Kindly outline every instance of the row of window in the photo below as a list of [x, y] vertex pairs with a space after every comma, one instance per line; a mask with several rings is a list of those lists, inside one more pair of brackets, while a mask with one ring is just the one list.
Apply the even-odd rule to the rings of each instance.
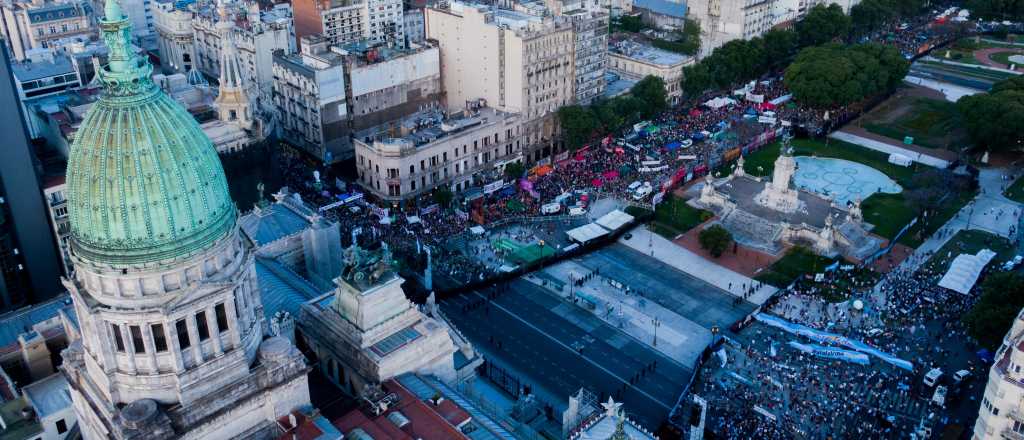
[[[133, 353], [140, 354], [146, 353], [146, 346], [141, 325], [127, 325], [127, 335], [123, 334], [121, 326], [112, 323], [109, 325], [114, 339], [115, 347], [118, 352], [126, 352], [129, 341]], [[162, 323], [150, 324], [150, 330], [153, 336], [153, 347], [156, 353], [166, 352], [168, 348], [167, 337]], [[183, 350], [191, 347], [191, 343], [186, 318], [175, 321], [175, 328], [178, 338], [179, 349]], [[205, 311], [199, 311], [195, 315], [197, 330], [197, 335], [200, 342], [210, 339], [211, 333]], [[222, 302], [214, 307], [216, 329], [212, 329], [218, 334], [228, 331], [228, 324], [225, 306]]]

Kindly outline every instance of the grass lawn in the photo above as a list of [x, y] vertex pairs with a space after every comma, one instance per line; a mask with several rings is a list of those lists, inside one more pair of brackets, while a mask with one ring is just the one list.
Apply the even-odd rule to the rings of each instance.
[[836, 261], [836, 259], [819, 256], [805, 247], [798, 246], [792, 248], [779, 260], [774, 263], [761, 273], [754, 279], [776, 287], [783, 288], [787, 286], [799, 277], [805, 274], [819, 272]]
[[[833, 139], [827, 141], [814, 139], [793, 139], [792, 144], [795, 156], [816, 156], [843, 159], [868, 165], [881, 171], [901, 185], [906, 186], [910, 181], [915, 171], [915, 166], [909, 167], [901, 167], [888, 162], [888, 155], [853, 144]], [[744, 157], [745, 163], [744, 169], [748, 174], [760, 176], [770, 176], [774, 169], [774, 163], [780, 153], [780, 143], [776, 141], [751, 154]], [[724, 177], [732, 173], [732, 162], [719, 167], [716, 171]]]
[[987, 232], [975, 230], [960, 231], [941, 248], [923, 265], [921, 269], [929, 269], [936, 273], [945, 273], [954, 258], [961, 254], [974, 254], [983, 249], [989, 249], [997, 253], [991, 264], [999, 264], [1013, 257], [1015, 249], [1007, 239]]
[[892, 239], [908, 223], [913, 219], [916, 213], [907, 203], [902, 194], [874, 194], [862, 203], [862, 211], [865, 221], [876, 226], [871, 232], [887, 239]]
[[[793, 139], [794, 155], [811, 155], [849, 160], [870, 166], [881, 171], [902, 186], [906, 192], [914, 188], [913, 174], [928, 167], [915, 163], [909, 167], [902, 167], [889, 163], [887, 154], [867, 149], [851, 143], [830, 139], [827, 144], [824, 140], [808, 139]], [[873, 233], [888, 239], [893, 239], [900, 230], [913, 219], [916, 214], [905, 198], [904, 194], [888, 194], [876, 193], [863, 201], [862, 210], [865, 220], [875, 226]], [[973, 198], [976, 193], [966, 192], [948, 200], [943, 208], [927, 222], [923, 221], [914, 226], [898, 241], [903, 244], [915, 248], [927, 237], [940, 227]], [[767, 176], [771, 174], [774, 168], [774, 163], [780, 152], [779, 143], [775, 142], [745, 157], [745, 169], [748, 174]], [[724, 176], [732, 173], [732, 163], [718, 167], [717, 172]], [[1020, 188], [1020, 192], [1024, 198], [1024, 188]]]
[[1020, 203], [1024, 203], [1024, 176], [1016, 180], [1004, 193], [1005, 196], [1010, 199]]
[[885, 122], [873, 120], [864, 124], [864, 128], [870, 132], [901, 141], [906, 136], [912, 136], [916, 145], [937, 149], [951, 149], [962, 144], [967, 141], [966, 132], [957, 129], [962, 126], [962, 118], [954, 103], [946, 101], [926, 98], [913, 98], [911, 108], [891, 122]]
[[973, 191], [966, 191], [946, 200], [943, 207], [934, 215], [924, 221], [920, 221], [912, 227], [900, 238], [899, 243], [915, 248], [919, 246], [926, 238], [930, 236], [952, 218], [968, 203], [976, 196], [977, 192]]
[[672, 195], [667, 195], [664, 201], [657, 206], [652, 224], [653, 230], [657, 233], [671, 240], [697, 226], [713, 216], [711, 212], [694, 208], [686, 204], [686, 200], [677, 197]]
[[990, 56], [990, 59], [996, 62], [1001, 63], [1008, 66], [1012, 64], [1017, 64], [1010, 61], [1008, 57], [1015, 55], [1019, 55], [1024, 54], [1024, 48], [1019, 48], [1018, 50], [1014, 51], [1009, 50], [1005, 52], [1001, 52], [995, 53]]

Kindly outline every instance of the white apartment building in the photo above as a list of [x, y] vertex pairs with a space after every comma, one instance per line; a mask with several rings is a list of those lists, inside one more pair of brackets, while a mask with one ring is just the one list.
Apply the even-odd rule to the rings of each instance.
[[157, 37], [157, 47], [160, 54], [162, 72], [167, 73], [187, 73], [194, 67], [194, 44], [195, 38], [192, 19], [193, 13], [186, 4], [175, 1], [159, 1], [154, 9], [154, 27]]
[[287, 54], [279, 50], [274, 53], [273, 70], [274, 74], [273, 99], [278, 119], [277, 128], [281, 137], [324, 163], [332, 163], [352, 157], [352, 150], [349, 138], [350, 131], [346, 97], [343, 52], [336, 47], [328, 47], [325, 38], [310, 36], [302, 39], [300, 54]]
[[740, 39], [748, 40], [761, 35], [769, 30], [776, 24], [775, 13], [776, 9], [775, 4], [776, 0], [691, 0], [688, 5], [689, 9], [689, 17], [699, 23], [701, 27], [701, 57], [707, 56], [715, 49], [730, 41]]
[[400, 46], [405, 44], [404, 27], [403, 0], [293, 0], [292, 5], [295, 12], [296, 37], [300, 40], [304, 37], [315, 35], [324, 35], [329, 45], [336, 46], [345, 45], [368, 39], [371, 43], [383, 43]]
[[301, 54], [289, 56], [283, 55], [275, 60], [275, 98], [283, 135], [292, 143], [321, 161], [329, 163], [354, 157], [349, 137], [351, 133], [365, 130], [387, 131], [404, 118], [419, 112], [444, 107], [444, 95], [441, 83], [438, 48], [430, 45], [413, 45], [407, 49], [383, 45], [352, 44], [344, 47], [329, 46], [327, 37], [303, 37]]
[[574, 99], [577, 104], [588, 104], [594, 99], [602, 95], [605, 89], [605, 73], [608, 63], [608, 14], [603, 12], [594, 12], [583, 9], [576, 9], [571, 11], [566, 11], [562, 14], [571, 21], [574, 33], [575, 46], [573, 55], [574, 71]]
[[1024, 309], [1015, 319], [1001, 346], [994, 357], [995, 361], [988, 374], [986, 387], [983, 396], [978, 418], [974, 427], [972, 440], [1003, 439], [1020, 440], [1024, 439], [1024, 372], [1022, 368], [1024, 364]]
[[682, 97], [682, 89], [681, 85], [684, 67], [695, 63], [694, 58], [689, 56], [663, 50], [645, 44], [626, 40], [610, 46], [609, 55], [609, 70], [633, 81], [638, 81], [647, 76], [655, 76], [661, 78], [665, 83], [666, 92], [670, 103], [675, 105]]
[[519, 113], [522, 120], [524, 151], [527, 161], [536, 162], [552, 155], [557, 148], [556, 139], [558, 133], [556, 112], [562, 106], [573, 103], [575, 77], [573, 58], [576, 46], [572, 23], [564, 17], [543, 17], [485, 6], [454, 2], [447, 8], [426, 8], [426, 38], [438, 41], [441, 55], [441, 71], [449, 109], [462, 109], [468, 103], [483, 97], [493, 108], [510, 113]]
[[0, 23], [3, 36], [14, 60], [20, 61], [27, 58], [27, 53], [33, 49], [50, 48], [75, 39], [86, 41], [96, 37], [97, 33], [92, 21], [91, 6], [83, 1], [62, 1], [50, 2], [39, 0], [19, 2], [0, 2]]
[[[260, 10], [257, 2], [249, 0], [225, 4], [230, 17], [234, 21], [233, 35], [242, 78], [248, 94], [255, 102], [258, 109], [266, 111], [271, 109], [272, 103], [270, 96], [273, 86], [273, 51], [280, 50], [290, 53], [295, 51], [294, 31], [291, 10], [287, 4], [277, 5], [271, 10]], [[205, 75], [216, 78], [221, 74], [221, 34], [216, 25], [219, 20], [215, 5], [211, 2], [192, 3], [183, 7], [174, 3], [162, 3], [155, 8], [157, 45], [160, 51], [165, 73], [187, 73], [194, 68]]]
[[[273, 53], [279, 49], [289, 53], [295, 52], [294, 30], [291, 11], [287, 4], [276, 5], [273, 9], [262, 11], [256, 1], [246, 1], [229, 4], [229, 13], [235, 22], [234, 37], [241, 74], [249, 96], [257, 102], [257, 108], [267, 111], [272, 108], [271, 94], [273, 89]], [[195, 10], [193, 25], [195, 37], [195, 60], [197, 69], [207, 76], [218, 77], [221, 71], [221, 34], [216, 25], [219, 19], [214, 6]]]
[[522, 161], [521, 122], [519, 115], [486, 107], [486, 102], [479, 100], [466, 110], [448, 118], [438, 111], [428, 112], [408, 118], [401, 126], [397, 134], [385, 132], [360, 133], [354, 140], [359, 181], [365, 189], [384, 200], [397, 201], [413, 198], [443, 185], [454, 191], [461, 191], [500, 179], [506, 164]]

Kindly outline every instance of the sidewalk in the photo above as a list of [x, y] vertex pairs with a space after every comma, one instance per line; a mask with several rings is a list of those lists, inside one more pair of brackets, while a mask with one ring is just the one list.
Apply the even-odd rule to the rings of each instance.
[[873, 150], [889, 154], [899, 154], [907, 157], [918, 163], [938, 168], [945, 168], [949, 165], [948, 161], [905, 148], [878, 141], [844, 131], [836, 131], [829, 135], [831, 138], [851, 143]]
[[915, 270], [929, 258], [931, 254], [938, 250], [960, 231], [966, 229], [981, 230], [1013, 240], [1020, 234], [1019, 230], [1011, 235], [1009, 229], [1018, 227], [1022, 212], [1022, 205], [1002, 196], [1003, 185], [1010, 183], [1001, 179], [1005, 171], [1001, 169], [988, 168], [982, 170], [979, 177], [980, 193], [976, 198], [966, 205], [952, 218], [916, 249], [914, 253], [901, 264], [897, 269], [911, 271]]
[[[650, 255], [656, 259], [677, 269], [726, 291], [733, 295], [742, 297], [745, 287], [753, 285], [755, 280], [720, 266], [652, 232], [645, 225], [632, 230], [632, 238], [628, 240], [622, 238], [618, 241], [640, 252]], [[758, 289], [746, 300], [757, 305], [761, 305], [779, 289], [769, 285], [764, 285]]]

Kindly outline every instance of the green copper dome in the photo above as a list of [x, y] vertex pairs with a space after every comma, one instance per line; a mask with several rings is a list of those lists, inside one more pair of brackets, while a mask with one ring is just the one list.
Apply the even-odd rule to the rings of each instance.
[[190, 114], [160, 90], [151, 80], [152, 67], [146, 60], [135, 55], [130, 46], [131, 26], [115, 0], [107, 0], [104, 19], [100, 23], [103, 37], [109, 48], [109, 63], [98, 74], [104, 88], [101, 97], [86, 114], [72, 144], [67, 175], [67, 188], [72, 244], [75, 254], [91, 262], [119, 266], [149, 263], [192, 254], [208, 247], [232, 230], [236, 215], [222, 167], [213, 145]]

